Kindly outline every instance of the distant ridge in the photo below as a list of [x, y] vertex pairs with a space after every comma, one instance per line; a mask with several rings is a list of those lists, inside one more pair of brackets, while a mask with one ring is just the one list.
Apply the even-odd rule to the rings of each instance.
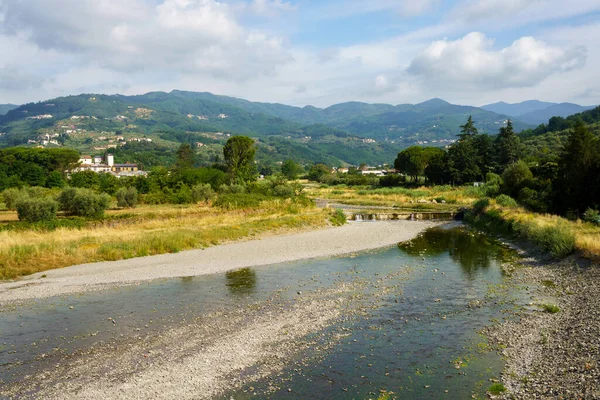
[[12, 104], [0, 104], [0, 115], [6, 115], [9, 111], [14, 109], [18, 107], [18, 105]]
[[519, 103], [509, 104], [510, 103], [501, 102], [485, 105], [480, 108], [497, 113], [505, 114], [529, 124], [537, 125], [546, 122], [554, 116], [565, 117], [585, 111], [593, 108], [596, 106], [583, 106], [571, 103], [558, 103], [544, 102], [537, 100], [530, 100]]

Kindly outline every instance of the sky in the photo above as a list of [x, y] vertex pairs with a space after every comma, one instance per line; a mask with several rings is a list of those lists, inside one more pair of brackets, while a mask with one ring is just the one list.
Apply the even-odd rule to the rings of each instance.
[[431, 98], [440, 98], [456, 104], [482, 105], [499, 101], [516, 102], [532, 99], [593, 105], [600, 104], [600, 0], [179, 0], [0, 0], [0, 103], [20, 104], [80, 93], [131, 94], [175, 90], [205, 91], [257, 101], [324, 107], [346, 101], [399, 104], [421, 102]]

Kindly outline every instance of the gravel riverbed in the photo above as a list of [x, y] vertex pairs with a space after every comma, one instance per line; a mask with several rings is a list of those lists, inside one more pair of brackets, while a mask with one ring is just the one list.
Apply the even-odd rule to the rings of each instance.
[[[507, 363], [501, 380], [508, 391], [500, 398], [513, 399], [600, 399], [600, 266], [575, 256], [559, 262], [546, 262], [534, 261], [515, 271], [515, 279], [520, 284], [540, 285], [538, 292], [532, 299], [530, 310], [524, 312], [519, 320], [493, 327], [487, 331], [489, 337], [501, 347]], [[543, 304], [559, 306], [559, 311], [554, 313], [543, 311]]]
[[274, 264], [306, 259], [332, 257], [390, 246], [411, 239], [421, 232], [440, 223], [428, 221], [381, 221], [377, 222], [351, 222], [343, 226], [288, 235], [275, 236], [171, 254], [167, 254], [110, 262], [86, 264], [48, 271], [31, 275], [16, 281], [0, 284], [0, 305], [18, 301], [99, 290], [114, 286], [134, 284], [155, 279], [194, 276], [218, 273], [246, 267]]

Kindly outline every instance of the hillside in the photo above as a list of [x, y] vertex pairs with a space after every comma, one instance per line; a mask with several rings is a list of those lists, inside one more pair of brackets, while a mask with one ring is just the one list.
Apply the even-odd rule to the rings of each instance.
[[588, 110], [592, 109], [596, 106], [583, 106], [571, 103], [557, 103], [543, 102], [536, 100], [530, 100], [519, 103], [511, 104], [502, 102], [481, 106], [482, 109], [502, 114], [506, 114], [523, 122], [528, 124], [537, 125], [547, 122], [551, 118], [556, 116], [565, 118], [572, 115]]
[[[224, 142], [229, 135], [241, 134], [253, 137], [265, 145], [264, 156], [275, 163], [289, 156], [299, 161], [314, 162], [326, 161], [330, 164], [386, 163], [401, 149], [415, 144], [445, 146], [454, 141], [464, 121], [472, 114], [481, 133], [495, 134], [509, 117], [473, 107], [453, 105], [437, 98], [415, 105], [407, 104], [397, 105], [350, 102], [338, 104], [323, 109], [311, 106], [295, 107], [279, 104], [250, 102], [246, 100], [206, 93], [174, 91], [169, 93], [155, 92], [133, 96], [84, 94], [53, 99], [44, 102], [25, 104], [9, 111], [0, 118], [0, 146], [28, 145], [73, 147], [83, 152], [92, 153], [150, 141], [161, 148], [155, 151], [162, 155], [165, 146], [171, 151], [180, 141], [177, 136], [182, 133], [209, 134]], [[202, 154], [207, 148], [199, 138], [193, 144]], [[529, 128], [527, 124], [515, 121], [515, 129]], [[162, 156], [148, 156], [154, 165]], [[203, 158], [208, 162], [210, 155]]]
[[594, 108], [594, 106], [582, 106], [571, 103], [563, 103], [552, 105], [544, 109], [534, 111], [524, 114], [518, 116], [519, 119], [530, 124], [541, 124], [553, 117], [561, 117], [565, 118], [569, 116], [583, 112]]
[[0, 115], [5, 115], [9, 111], [18, 107], [18, 105], [10, 104], [0, 104]]

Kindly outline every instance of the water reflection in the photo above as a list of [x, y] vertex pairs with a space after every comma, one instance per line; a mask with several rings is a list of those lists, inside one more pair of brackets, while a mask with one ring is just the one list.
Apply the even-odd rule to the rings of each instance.
[[504, 258], [507, 254], [505, 249], [497, 242], [483, 234], [460, 227], [451, 229], [435, 228], [426, 231], [411, 241], [405, 242], [398, 245], [401, 250], [410, 255], [417, 256], [433, 256], [448, 253], [455, 262], [459, 264], [463, 272], [471, 279], [479, 270], [489, 268], [495, 260]]
[[251, 268], [244, 268], [236, 270], [227, 272], [226, 277], [227, 282], [226, 284], [232, 294], [250, 294], [255, 292], [257, 279], [256, 276], [256, 272]]

